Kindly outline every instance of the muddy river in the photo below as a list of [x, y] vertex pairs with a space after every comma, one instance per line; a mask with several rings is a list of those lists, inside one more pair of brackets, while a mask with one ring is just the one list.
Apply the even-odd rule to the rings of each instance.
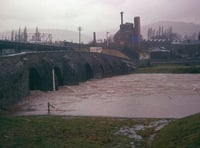
[[118, 76], [114, 77], [87, 81], [77, 86], [65, 86], [59, 87], [59, 90], [54, 92], [50, 92], [32, 91], [30, 96], [25, 98], [14, 107], [19, 110], [15, 114], [22, 115], [42, 115], [48, 113], [48, 102], [54, 106], [50, 108], [51, 114], [56, 115], [64, 115], [87, 116], [102, 116], [125, 117], [135, 117], [172, 118], [179, 118], [200, 112], [200, 74], [132, 74], [130, 75]]

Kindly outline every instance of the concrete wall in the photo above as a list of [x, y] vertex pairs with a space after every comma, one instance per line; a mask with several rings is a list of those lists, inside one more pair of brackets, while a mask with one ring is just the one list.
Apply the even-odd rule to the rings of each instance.
[[13, 56], [1, 57], [0, 60], [0, 109], [4, 109], [17, 102], [22, 98], [28, 95], [30, 90], [36, 90], [49, 91], [53, 90], [53, 75], [52, 70], [54, 70], [55, 76], [55, 87], [57, 90], [59, 86], [64, 85], [76, 85], [89, 79], [96, 78], [110, 77], [110, 76], [126, 74], [133, 72], [135, 68], [135, 64], [129, 60], [106, 55], [96, 53], [80, 52], [61, 52], [37, 52], [21, 54]]

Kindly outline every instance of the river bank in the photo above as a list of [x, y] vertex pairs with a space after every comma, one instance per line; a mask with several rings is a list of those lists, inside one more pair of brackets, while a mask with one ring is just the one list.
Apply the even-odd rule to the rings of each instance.
[[176, 120], [172, 119], [159, 119], [127, 118], [119, 118], [97, 117], [83, 117], [61, 116], [0, 116], [0, 147], [20, 147], [24, 148], [29, 147], [63, 147], [80, 148], [84, 147], [107, 148], [113, 147], [124, 148], [144, 148], [151, 147], [155, 148], [176, 147], [186, 147], [191, 148], [200, 146], [199, 140], [200, 136], [200, 114], [196, 114], [191, 116]]
[[149, 138], [155, 131], [155, 129], [162, 125], [166, 125], [171, 120], [151, 119], [145, 119], [139, 118], [135, 119], [121, 118], [94, 117], [81, 117], [59, 116], [16, 116], [10, 116], [8, 117], [0, 117], [0, 147], [65, 147], [78, 148], [87, 147], [104, 148], [117, 147], [122, 148], [127, 147], [143, 147], [143, 148], [148, 146], [147, 142]]
[[161, 73], [178, 74], [199, 74], [200, 72], [200, 65], [191, 65], [187, 64], [189, 65], [179, 64], [154, 64], [154, 65], [147, 67], [140, 67], [136, 69], [136, 73], [144, 73], [142, 74], [147, 73], [151, 74], [154, 73]]

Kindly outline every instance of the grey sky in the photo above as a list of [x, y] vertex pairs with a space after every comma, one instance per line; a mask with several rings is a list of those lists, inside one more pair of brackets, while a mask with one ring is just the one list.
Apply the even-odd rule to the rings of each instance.
[[120, 23], [120, 11], [124, 11], [124, 21], [129, 22], [133, 21], [133, 16], [141, 16], [141, 20], [142, 24], [148, 24], [153, 22], [166, 20], [191, 22], [200, 24], [200, 0], [134, 0], [0, 0], [0, 31], [7, 30], [16, 29], [21, 26], [22, 27], [26, 26], [30, 28], [38, 26], [40, 28], [51, 28], [72, 30], [77, 31], [78, 26], [82, 26], [84, 32], [103, 31], [118, 28]]

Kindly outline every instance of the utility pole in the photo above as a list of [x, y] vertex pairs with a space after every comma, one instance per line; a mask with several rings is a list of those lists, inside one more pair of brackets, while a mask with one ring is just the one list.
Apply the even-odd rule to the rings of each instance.
[[107, 45], [107, 49], [109, 45], [108, 37], [108, 34], [111, 32], [106, 32]]
[[79, 51], [81, 48], [81, 33], [82, 29], [79, 25], [78, 29], [79, 33]]

